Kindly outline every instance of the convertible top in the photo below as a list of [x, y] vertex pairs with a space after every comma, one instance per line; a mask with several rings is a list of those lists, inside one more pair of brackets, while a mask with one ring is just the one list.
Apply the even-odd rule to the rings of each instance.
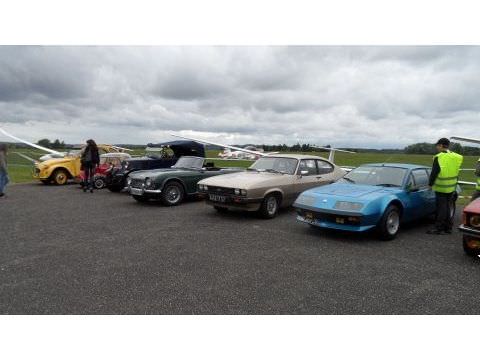
[[151, 143], [147, 144], [147, 148], [156, 148], [169, 147], [174, 153], [177, 158], [184, 156], [190, 156], [205, 157], [205, 149], [203, 144], [198, 143], [194, 141], [189, 141], [177, 140], [173, 141], [155, 144]]

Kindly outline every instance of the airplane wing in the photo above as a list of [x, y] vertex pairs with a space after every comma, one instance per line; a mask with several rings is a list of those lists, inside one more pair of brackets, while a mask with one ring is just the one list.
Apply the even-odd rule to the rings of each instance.
[[476, 139], [461, 137], [454, 136], [450, 138], [450, 139], [462, 141], [478, 144], [480, 144], [480, 139]]
[[15, 154], [33, 163], [35, 163], [38, 161], [34, 159], [30, 157], [29, 157], [26, 155], [19, 152], [12, 152]]
[[264, 156], [269, 155], [262, 152], [255, 151], [233, 146], [217, 143], [212, 142], [200, 139], [186, 137], [178, 135], [173, 134], [169, 134], [175, 137], [193, 141], [200, 143], [212, 145], [227, 148], [234, 150], [252, 154], [263, 157]]
[[350, 153], [354, 154], [355, 152], [339, 149], [329, 147], [313, 146], [313, 145], [310, 147], [314, 148], [329, 151], [329, 158], [328, 158], [330, 162], [334, 163], [335, 153], [335, 152], [339, 152]]
[[61, 156], [65, 155], [64, 154], [53, 150], [27, 141], [19, 138], [15, 136], [10, 134], [1, 128], [0, 129], [0, 133], [4, 134], [4, 135], [13, 139], [17, 141], [33, 147], [47, 152], [53, 154]]
[[113, 145], [111, 145], [112, 148], [119, 151], [119, 152], [124, 151], [134, 151], [131, 149], [125, 148]]
[[458, 181], [458, 184], [462, 185], [475, 186], [478, 184], [474, 182]]

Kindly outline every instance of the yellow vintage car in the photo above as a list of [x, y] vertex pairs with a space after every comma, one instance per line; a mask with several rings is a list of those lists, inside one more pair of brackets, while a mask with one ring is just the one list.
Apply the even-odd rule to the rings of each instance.
[[[78, 150], [71, 151], [64, 156], [59, 158], [52, 158], [42, 162], [35, 162], [33, 173], [33, 178], [39, 180], [45, 184], [53, 183], [59, 185], [65, 185], [69, 179], [74, 179], [80, 175], [81, 160], [80, 162], [82, 149]], [[117, 152], [119, 148], [111, 145], [98, 145], [99, 153], [101, 155], [106, 153]]]

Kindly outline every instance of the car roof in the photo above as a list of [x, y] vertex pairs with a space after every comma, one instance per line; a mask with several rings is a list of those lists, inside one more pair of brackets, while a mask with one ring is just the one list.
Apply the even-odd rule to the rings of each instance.
[[410, 170], [415, 169], [429, 169], [430, 167], [428, 166], [416, 164], [400, 163], [369, 163], [367, 164], [362, 164], [361, 166], [383, 167], [393, 167], [406, 169]]
[[262, 157], [269, 157], [286, 158], [290, 158], [299, 160], [308, 159], [318, 159], [323, 160], [329, 162], [329, 160], [322, 157], [317, 156], [313, 155], [301, 154], [275, 154], [267, 155], [266, 153], [266, 155]]

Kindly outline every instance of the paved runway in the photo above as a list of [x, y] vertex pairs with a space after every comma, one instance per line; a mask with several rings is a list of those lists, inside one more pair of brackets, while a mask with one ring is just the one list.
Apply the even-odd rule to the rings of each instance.
[[429, 225], [424, 223], [406, 227], [395, 241], [382, 242], [370, 235], [356, 236], [318, 231], [296, 222], [293, 210], [285, 210], [275, 220], [264, 220], [243, 213], [218, 214], [210, 207], [199, 201], [191, 201], [175, 208], [167, 208], [157, 204], [139, 204], [125, 194], [113, 194], [106, 189], [90, 195], [82, 192], [74, 185], [61, 187], [28, 184], [12, 186], [8, 189], [8, 197], [0, 200], [0, 313], [5, 314], [480, 314], [480, 261], [464, 256], [460, 234], [438, 237], [423, 234]]

